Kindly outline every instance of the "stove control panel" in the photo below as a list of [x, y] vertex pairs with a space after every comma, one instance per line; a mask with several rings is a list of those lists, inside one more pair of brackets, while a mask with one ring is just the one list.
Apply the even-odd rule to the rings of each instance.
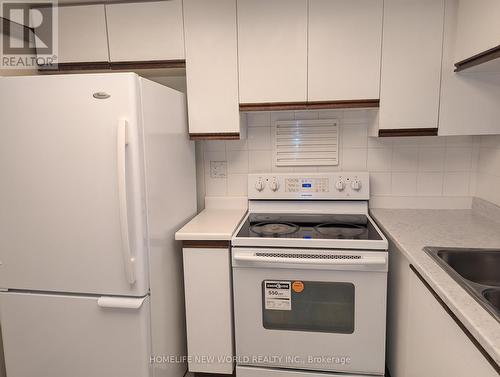
[[248, 193], [249, 199], [273, 199], [278, 200], [282, 199], [339, 200], [369, 200], [369, 172], [340, 172], [338, 173], [291, 173], [249, 174], [248, 179]]

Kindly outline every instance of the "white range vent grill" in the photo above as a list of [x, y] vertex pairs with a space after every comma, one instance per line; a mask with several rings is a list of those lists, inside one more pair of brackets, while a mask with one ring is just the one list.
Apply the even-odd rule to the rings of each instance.
[[328, 120], [307, 120], [285, 121], [277, 121], [274, 126], [275, 140], [274, 150], [275, 152], [275, 166], [336, 166], [339, 162], [338, 154], [339, 144], [339, 129], [337, 120], [330, 119]]

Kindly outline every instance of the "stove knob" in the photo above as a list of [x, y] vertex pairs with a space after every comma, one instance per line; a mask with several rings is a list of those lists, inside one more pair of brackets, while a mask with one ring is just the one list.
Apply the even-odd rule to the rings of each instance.
[[280, 186], [279, 181], [275, 178], [271, 181], [270, 186], [271, 190], [275, 192], [278, 191], [278, 190]]
[[339, 179], [335, 184], [336, 189], [339, 191], [343, 191], [345, 187], [345, 184], [343, 180]]
[[265, 183], [262, 179], [258, 179], [255, 184], [255, 187], [257, 191], [262, 192], [265, 187]]
[[359, 191], [361, 189], [362, 185], [360, 180], [356, 179], [351, 182], [351, 188], [356, 191]]

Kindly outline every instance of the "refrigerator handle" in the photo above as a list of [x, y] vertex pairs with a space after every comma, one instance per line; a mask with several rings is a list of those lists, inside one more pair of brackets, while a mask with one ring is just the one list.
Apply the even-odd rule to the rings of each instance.
[[97, 299], [97, 303], [99, 307], [104, 308], [132, 309], [139, 309], [143, 304], [145, 300], [145, 297], [139, 298], [114, 297], [103, 296]]
[[122, 246], [122, 250], [127, 281], [132, 285], [136, 281], [134, 264], [135, 260], [131, 253], [129, 234], [128, 217], [127, 196], [126, 173], [126, 158], [127, 146], [129, 142], [129, 128], [127, 120], [120, 120], [118, 125], [117, 134], [117, 143], [118, 191], [119, 200], [120, 220]]

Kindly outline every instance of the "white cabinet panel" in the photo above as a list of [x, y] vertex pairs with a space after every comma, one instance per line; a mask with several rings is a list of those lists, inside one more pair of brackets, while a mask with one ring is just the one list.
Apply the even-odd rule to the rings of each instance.
[[379, 94], [382, 29], [383, 0], [309, 0], [308, 63], [308, 101], [315, 101], [369, 99], [379, 99]]
[[114, 298], [110, 304], [120, 306], [122, 302], [128, 306], [137, 306], [134, 308], [102, 307], [98, 305], [98, 297], [84, 296], [13, 293], [0, 293], [0, 314], [7, 375], [11, 377], [43, 376], [60, 377], [106, 377], [110, 376], [131, 377], [149, 377], [150, 351], [149, 297], [141, 299], [129, 298]]
[[293, 102], [302, 102], [307, 100], [307, 0], [238, 0], [238, 44], [240, 103]]
[[108, 28], [110, 59], [112, 62], [129, 61], [172, 60], [184, 59], [184, 44], [182, 10], [182, 0], [177, 0], [166, 1], [108, 4], [106, 6], [106, 12]]
[[184, 0], [184, 10], [187, 89], [190, 134], [213, 134], [240, 133], [240, 118], [238, 102], [238, 78], [236, 8], [236, 0], [214, 0], [209, 2], [205, 0]]
[[59, 30], [58, 34], [59, 44], [59, 63], [92, 62], [106, 62], [109, 60], [108, 49], [106, 25], [106, 21], [104, 5], [100, 4], [98, 5], [64, 6], [58, 8], [59, 16]]
[[481, 353], [473, 344], [420, 280], [413, 271], [410, 275], [409, 310], [408, 347], [406, 372], [405, 376], [412, 377], [430, 376], [437, 377], [468, 377], [472, 376], [493, 377], [498, 375]]
[[459, 0], [458, 4], [457, 27], [456, 25], [457, 35], [455, 48], [455, 62], [463, 60], [500, 45], [500, 2], [497, 0]]
[[438, 119], [440, 87], [444, 14], [444, 0], [384, 0], [384, 18], [382, 56], [381, 83], [379, 125], [379, 129], [438, 128]]
[[439, 134], [443, 136], [450, 135], [477, 135], [500, 134], [500, 81], [500, 73], [482, 72], [473, 72], [469, 70], [461, 72], [454, 72], [454, 65], [457, 61], [455, 54], [455, 42], [459, 40], [457, 34], [458, 0], [446, 0], [446, 11], [443, 58], [439, 124]]
[[[197, 362], [194, 358], [189, 364], [189, 371], [194, 372], [232, 374], [234, 367], [234, 362], [225, 359], [234, 354], [233, 335], [231, 264], [230, 253], [229, 249], [219, 248], [221, 249], [183, 248], [187, 331], [188, 355], [193, 358], [202, 357], [214, 357], [216, 362], [210, 363]], [[218, 362], [220, 358], [227, 361]]]

